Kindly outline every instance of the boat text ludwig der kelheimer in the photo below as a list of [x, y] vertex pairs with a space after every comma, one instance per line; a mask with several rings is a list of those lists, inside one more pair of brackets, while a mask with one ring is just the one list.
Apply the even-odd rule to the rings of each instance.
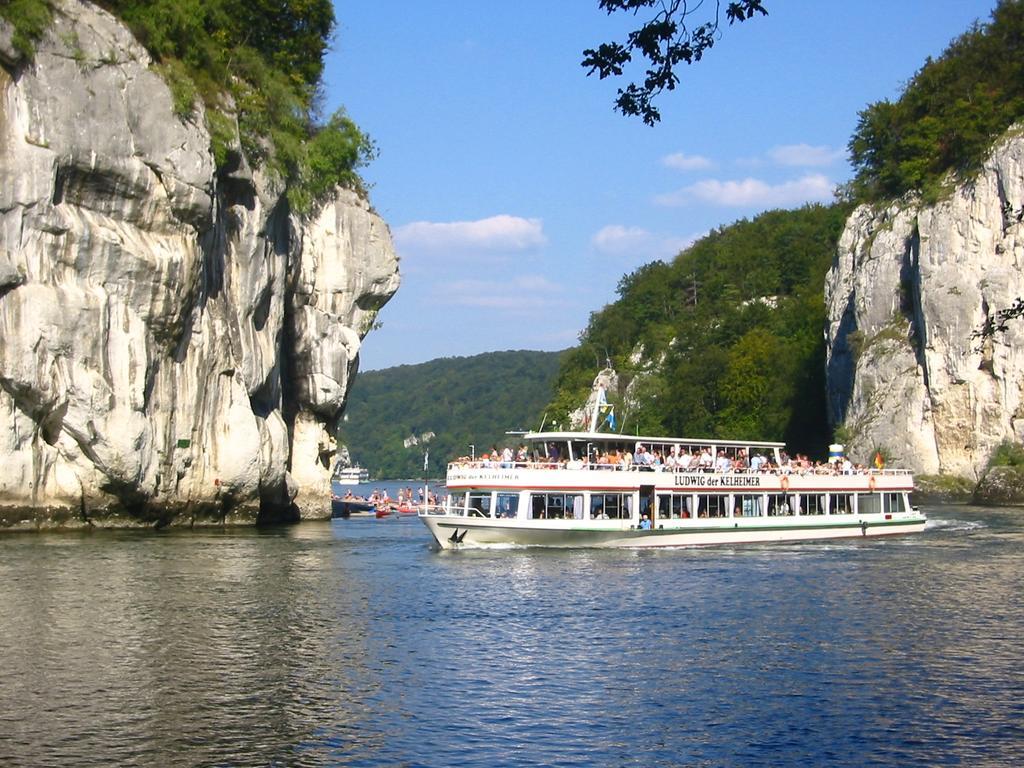
[[603, 409], [603, 396], [593, 409], [589, 431], [542, 431], [523, 434], [517, 450], [452, 461], [447, 468], [448, 497], [443, 505], [421, 508], [420, 517], [440, 547], [511, 545], [566, 547], [656, 547], [863, 537], [922, 532], [927, 520], [909, 501], [914, 479], [908, 470], [856, 466], [839, 453], [820, 465], [786, 455], [783, 443], [774, 442], [632, 436], [597, 431], [597, 420]]

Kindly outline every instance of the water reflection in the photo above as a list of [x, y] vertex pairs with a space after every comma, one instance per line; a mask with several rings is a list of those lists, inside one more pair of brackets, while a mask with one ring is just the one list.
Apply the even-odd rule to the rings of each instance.
[[418, 521], [353, 520], [258, 531], [153, 534], [138, 532], [0, 537], [0, 763], [20, 765], [180, 764], [185, 765], [537, 765], [1017, 764], [1024, 758], [1021, 589], [1024, 585], [1024, 523], [1016, 513], [938, 508], [926, 534], [901, 539], [669, 551], [530, 550], [436, 552]]

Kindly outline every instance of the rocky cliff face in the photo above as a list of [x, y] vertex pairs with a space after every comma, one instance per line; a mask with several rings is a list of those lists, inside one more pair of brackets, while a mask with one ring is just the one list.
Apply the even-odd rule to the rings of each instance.
[[1024, 435], [1024, 324], [1016, 323], [1007, 333], [983, 344], [971, 336], [993, 313], [1024, 294], [1024, 228], [1024, 139], [1014, 135], [999, 143], [975, 181], [957, 187], [949, 198], [931, 207], [905, 200], [882, 210], [858, 207], [847, 223], [826, 287], [829, 404], [833, 421], [846, 426], [849, 453], [863, 462], [878, 448], [895, 461], [923, 473], [955, 475], [977, 479], [994, 447], [1005, 439], [1020, 441]]
[[376, 313], [398, 287], [397, 261], [386, 224], [356, 194], [342, 190], [307, 221], [291, 215], [277, 181], [245, 168], [217, 174], [203, 120], [183, 121], [173, 115], [171, 95], [141, 47], [113, 17], [89, 4], [66, 0], [30, 62], [18, 58], [0, 21], [0, 469], [0, 526], [179, 524], [238, 522], [327, 516], [333, 426], [343, 406], [361, 342]]

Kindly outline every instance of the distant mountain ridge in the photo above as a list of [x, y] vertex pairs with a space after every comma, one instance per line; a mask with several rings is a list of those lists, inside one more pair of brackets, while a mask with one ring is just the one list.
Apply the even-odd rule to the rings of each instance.
[[[423, 475], [424, 450], [429, 452], [428, 474], [432, 477], [442, 477], [448, 460], [456, 456], [478, 453], [509, 441], [506, 431], [536, 429], [541, 425], [546, 404], [550, 401], [563, 352], [501, 351], [466, 357], [442, 358], [415, 365], [407, 365], [359, 373], [353, 384], [337, 438], [347, 447], [353, 463], [368, 468], [373, 478], [417, 478]], [[433, 433], [425, 442], [420, 438]]]

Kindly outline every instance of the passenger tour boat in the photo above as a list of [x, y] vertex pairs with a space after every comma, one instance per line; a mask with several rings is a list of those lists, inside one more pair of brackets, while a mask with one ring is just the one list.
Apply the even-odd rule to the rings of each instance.
[[525, 433], [517, 450], [452, 461], [447, 468], [448, 497], [442, 505], [421, 507], [419, 516], [441, 548], [505, 545], [564, 547], [663, 547], [863, 537], [922, 532], [927, 520], [908, 500], [914, 481], [909, 470], [854, 465], [833, 445], [829, 463], [814, 464], [802, 457], [789, 458], [783, 443], [775, 442], [633, 436], [598, 431], [598, 420], [609, 408], [601, 391], [594, 397], [589, 431], [542, 431]]
[[364, 484], [369, 482], [369, 470], [358, 466], [343, 467], [337, 466], [332, 478], [332, 482], [344, 485]]

